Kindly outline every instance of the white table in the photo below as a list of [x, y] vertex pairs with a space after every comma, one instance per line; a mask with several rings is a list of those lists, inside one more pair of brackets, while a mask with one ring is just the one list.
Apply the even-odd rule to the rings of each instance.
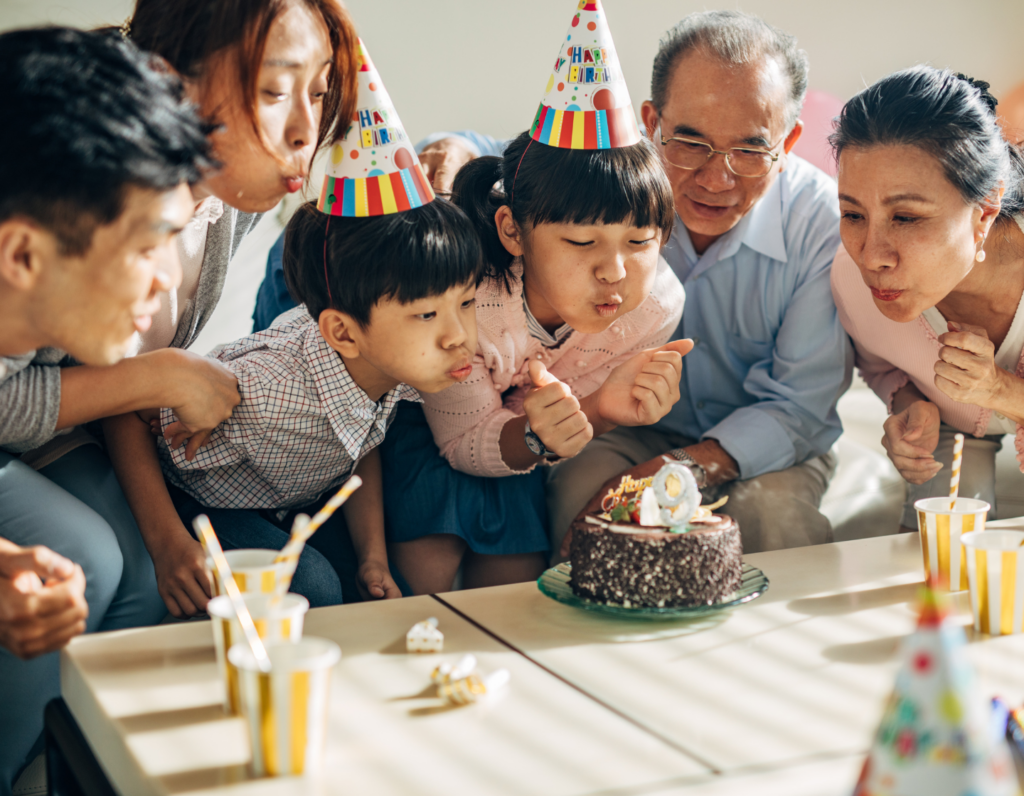
[[[702, 627], [696, 632], [632, 642], [637, 625], [578, 611], [550, 600], [528, 585], [443, 594], [441, 599], [539, 664], [687, 752], [726, 779], [758, 768], [801, 767], [830, 761], [861, 760], [879, 720], [898, 665], [897, 651], [900, 639], [915, 628], [913, 605], [923, 574], [918, 536], [898, 535], [747, 556], [746, 562], [763, 569], [772, 583], [766, 596], [734, 611], [725, 622]], [[1019, 704], [1024, 700], [1024, 636], [976, 639], [970, 649], [985, 690]], [[953, 598], [956, 622], [971, 622], [966, 592]], [[738, 785], [736, 790], [712, 790], [707, 793], [746, 792]]]
[[[312, 610], [307, 617], [305, 634], [329, 638], [341, 645], [344, 655], [332, 678], [327, 774], [316, 793], [395, 794], [585, 793], [649, 782], [705, 780], [708, 769], [539, 668], [428, 596], [408, 599]], [[222, 784], [232, 794], [310, 794], [309, 784], [297, 778], [242, 782], [250, 750], [242, 721], [224, 716], [209, 622], [193, 623], [87, 636], [73, 642], [62, 655], [63, 696], [115, 790], [127, 796], [210, 792]], [[484, 672], [506, 667], [512, 673], [511, 688], [492, 703], [451, 710], [426, 693], [431, 671], [441, 659], [454, 661], [467, 651], [475, 653]], [[445, 634], [444, 655], [405, 655], [404, 636], [410, 625], [436, 615]]]
[[[899, 640], [914, 628], [913, 602], [923, 575], [918, 537], [908, 534], [748, 556], [747, 562], [764, 569], [772, 584], [765, 597], [712, 620], [690, 625], [624, 622], [558, 605], [529, 584], [311, 611], [305, 632], [337, 640], [344, 652], [332, 684], [328, 776], [315, 792], [394, 794], [540, 793], [633, 796], [660, 794], [827, 796], [849, 793], [893, 682]], [[222, 715], [209, 627], [205, 622], [84, 637], [69, 645], [63, 659], [64, 697], [112, 783], [121, 794], [211, 793], [256, 794], [310, 793], [308, 784], [294, 779], [243, 781], [248, 749], [241, 722]], [[513, 673], [510, 690], [495, 703], [447, 711], [421, 694], [437, 657], [405, 655], [402, 638], [413, 621], [436, 614], [446, 635], [445, 660], [472, 650], [486, 671], [505, 666]], [[1024, 703], [1024, 636], [973, 639], [970, 649], [986, 692]], [[966, 594], [953, 598], [959, 621], [968, 622]]]

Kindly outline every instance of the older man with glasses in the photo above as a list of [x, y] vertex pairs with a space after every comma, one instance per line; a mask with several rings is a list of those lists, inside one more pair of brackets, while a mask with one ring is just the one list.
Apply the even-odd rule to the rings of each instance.
[[660, 152], [673, 190], [678, 224], [663, 254], [686, 287], [687, 303], [676, 337], [692, 337], [696, 348], [684, 359], [682, 398], [667, 417], [653, 428], [618, 429], [591, 443], [579, 456], [555, 468], [548, 486], [550, 518], [556, 541], [580, 510], [596, 510], [601, 495], [626, 471], [638, 478], [658, 471], [666, 454], [692, 467], [708, 499], [729, 495], [725, 512], [738, 519], [747, 553], [831, 541], [831, 525], [818, 509], [836, 465], [830, 449], [842, 432], [835, 404], [850, 383], [853, 351], [839, 322], [829, 287], [829, 270], [839, 242], [839, 215], [835, 183], [818, 169], [790, 154], [803, 129], [799, 117], [807, 87], [807, 59], [793, 37], [741, 12], [705, 12], [688, 16], [664, 37], [654, 62], [651, 97], [642, 107], [643, 124]]
[[[682, 399], [657, 426], [617, 429], [593, 441], [580, 455], [553, 468], [548, 486], [549, 515], [555, 551], [578, 512], [597, 509], [601, 495], [627, 472], [637, 478], [655, 473], [668, 455], [693, 467], [707, 499], [730, 496], [726, 512], [738, 519], [747, 553], [831, 541], [831, 525], [818, 509], [836, 465], [830, 450], [842, 431], [835, 404], [850, 382], [853, 351], [838, 319], [829, 284], [829, 270], [840, 241], [836, 184], [820, 170], [790, 154], [803, 129], [799, 117], [807, 88], [808, 63], [794, 38], [750, 15], [729, 10], [690, 14], [664, 36], [654, 63], [651, 97], [642, 107], [643, 126], [658, 148], [674, 192], [677, 226], [663, 254], [687, 289], [686, 308], [675, 338], [692, 337], [696, 348], [683, 359]], [[501, 143], [472, 132], [434, 134], [422, 144], [421, 158], [438, 190], [448, 189], [459, 166], [476, 156], [501, 152]]]

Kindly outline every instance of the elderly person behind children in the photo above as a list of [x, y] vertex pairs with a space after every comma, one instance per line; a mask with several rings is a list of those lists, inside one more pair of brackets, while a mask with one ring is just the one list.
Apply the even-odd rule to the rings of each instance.
[[853, 357], [829, 292], [829, 272], [839, 232], [835, 185], [823, 172], [789, 153], [803, 131], [799, 116], [807, 86], [807, 59], [791, 36], [741, 12], [706, 12], [688, 16], [664, 37], [654, 63], [651, 98], [641, 109], [646, 132], [656, 142], [673, 189], [678, 223], [664, 255], [688, 291], [688, 304], [674, 338], [692, 337], [696, 348], [683, 360], [682, 397], [665, 419], [652, 428], [619, 429], [595, 441], [576, 458], [555, 468], [547, 488], [553, 534], [560, 537], [578, 511], [596, 509], [600, 496], [626, 472], [637, 478], [655, 473], [666, 453], [693, 467], [708, 496], [729, 495], [728, 513], [738, 519], [747, 553], [831, 541], [831, 525], [817, 509], [836, 466], [830, 448], [842, 431], [834, 405], [849, 383]]
[[845, 107], [832, 140], [839, 157], [839, 190], [843, 246], [836, 257], [831, 282], [842, 322], [855, 341], [857, 364], [868, 383], [890, 408], [882, 441], [892, 461], [909, 484], [900, 530], [916, 530], [915, 500], [948, 494], [954, 433], [966, 433], [960, 495], [984, 499], [995, 508], [994, 459], [1005, 434], [1016, 434], [1017, 459], [1024, 459], [1024, 325], [1024, 153], [1005, 141], [996, 122], [996, 103], [984, 82], [923, 66], [888, 76], [852, 99]]

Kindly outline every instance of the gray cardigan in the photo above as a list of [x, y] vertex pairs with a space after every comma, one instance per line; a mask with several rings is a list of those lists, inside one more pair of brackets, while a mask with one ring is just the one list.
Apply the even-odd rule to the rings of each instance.
[[[60, 367], [73, 363], [69, 357], [57, 349], [41, 349], [35, 352], [16, 357], [0, 358], [0, 448], [12, 453], [22, 453], [39, 447], [55, 436], [61, 396]], [[226, 206], [224, 214], [215, 224], [210, 226], [195, 299], [185, 306], [171, 347], [186, 348], [194, 342], [208, 321], [220, 298], [229, 264], [244, 238], [258, 224], [261, 214], [247, 214]]]

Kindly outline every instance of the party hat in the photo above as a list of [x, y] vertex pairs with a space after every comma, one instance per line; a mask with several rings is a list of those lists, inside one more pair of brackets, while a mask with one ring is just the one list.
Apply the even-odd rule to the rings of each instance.
[[1006, 737], [991, 731], [990, 708], [979, 692], [966, 654], [963, 628], [948, 621], [948, 609], [930, 589], [923, 590], [917, 630], [905, 640], [901, 650], [902, 665], [853, 796], [1020, 796]]
[[364, 217], [391, 214], [419, 207], [433, 200], [435, 196], [384, 85], [361, 39], [359, 45], [358, 99], [356, 112], [343, 140], [331, 148], [327, 172], [317, 206], [320, 211], [332, 215], [350, 217]]
[[530, 133], [534, 140], [555, 147], [577, 149], [605, 149], [629, 146], [639, 142], [640, 135], [632, 105], [601, 0], [580, 0], [565, 40], [562, 44]]

